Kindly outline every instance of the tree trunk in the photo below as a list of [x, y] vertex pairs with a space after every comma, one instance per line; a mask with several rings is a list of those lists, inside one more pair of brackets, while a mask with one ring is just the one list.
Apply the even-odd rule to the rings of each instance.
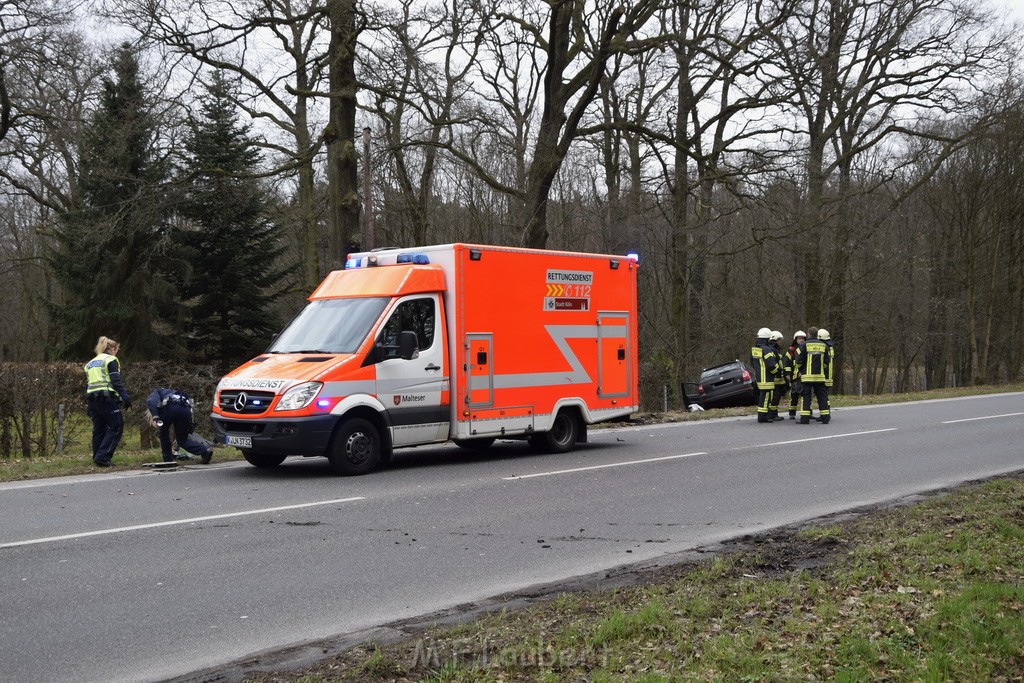
[[[301, 287], [304, 292], [312, 291], [319, 283], [323, 274], [319, 268], [317, 210], [316, 205], [315, 176], [312, 155], [312, 146], [308, 124], [308, 98], [302, 94], [296, 96], [295, 115], [295, 136], [296, 152], [299, 159], [296, 199], [298, 227], [298, 239], [301, 268]], [[306, 92], [309, 87], [305, 72], [297, 69], [297, 81], [300, 93]]]
[[355, 0], [328, 0], [328, 13], [330, 21], [329, 125], [324, 137], [327, 141], [328, 189], [328, 270], [339, 268], [343, 263], [345, 246], [361, 235], [358, 175], [358, 151], [356, 143], [356, 107], [357, 83], [355, 73], [355, 54], [358, 32]]

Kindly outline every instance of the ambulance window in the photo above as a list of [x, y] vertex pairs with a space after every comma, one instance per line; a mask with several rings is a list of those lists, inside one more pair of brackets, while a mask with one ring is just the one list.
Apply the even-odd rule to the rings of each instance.
[[389, 301], [386, 297], [314, 300], [307, 305], [291, 322], [268, 349], [269, 353], [353, 353], [367, 336]]
[[384, 358], [394, 358], [399, 356], [399, 341], [400, 333], [404, 331], [412, 331], [416, 333], [418, 342], [417, 346], [421, 351], [429, 348], [433, 345], [435, 322], [435, 309], [434, 298], [421, 298], [404, 301], [396, 308], [382, 330], [379, 339], [384, 351]]

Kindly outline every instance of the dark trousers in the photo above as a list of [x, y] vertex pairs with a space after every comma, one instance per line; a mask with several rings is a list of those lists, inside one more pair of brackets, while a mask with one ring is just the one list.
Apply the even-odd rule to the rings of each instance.
[[799, 379], [795, 379], [791, 386], [789, 409], [789, 413], [791, 416], [795, 416], [799, 407], [803, 391], [802, 383]]
[[97, 398], [89, 401], [89, 412], [93, 423], [92, 440], [93, 462], [110, 462], [123, 434], [124, 422], [123, 416], [120, 406], [115, 400], [108, 398]]
[[769, 414], [771, 400], [774, 393], [774, 389], [759, 389], [758, 390], [757, 417], [758, 422], [765, 422], [769, 421], [768, 413]]
[[175, 436], [179, 447], [194, 455], [201, 456], [206, 455], [211, 449], [207, 444], [192, 436], [194, 425], [192, 409], [188, 405], [172, 403], [168, 403], [159, 410], [163, 425], [159, 430], [159, 436], [163, 460], [169, 462], [173, 460], [172, 447], [172, 441], [169, 429], [174, 428]]
[[812, 408], [812, 396], [816, 398], [821, 418], [824, 423], [830, 421], [830, 407], [827, 388], [823, 382], [811, 382], [803, 381], [803, 408], [801, 412], [802, 418], [811, 416]]

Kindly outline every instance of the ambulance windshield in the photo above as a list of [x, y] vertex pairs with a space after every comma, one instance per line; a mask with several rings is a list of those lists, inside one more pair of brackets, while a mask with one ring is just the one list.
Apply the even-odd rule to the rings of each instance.
[[383, 311], [390, 299], [386, 297], [363, 298], [321, 299], [310, 302], [291, 322], [268, 349], [268, 353], [351, 353], [355, 352]]

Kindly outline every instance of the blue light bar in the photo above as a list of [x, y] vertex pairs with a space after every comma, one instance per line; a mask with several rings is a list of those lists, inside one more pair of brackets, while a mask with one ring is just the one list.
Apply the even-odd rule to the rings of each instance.
[[402, 264], [406, 263], [423, 264], [429, 264], [429, 259], [426, 254], [420, 253], [404, 253], [397, 256], [397, 263]]

